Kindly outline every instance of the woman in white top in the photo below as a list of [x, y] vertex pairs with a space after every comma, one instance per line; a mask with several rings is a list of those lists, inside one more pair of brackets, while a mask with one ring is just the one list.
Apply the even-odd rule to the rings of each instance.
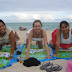
[[27, 33], [27, 40], [26, 38], [27, 49], [26, 58], [30, 58], [29, 53], [32, 40], [35, 41], [37, 41], [37, 43], [40, 49], [41, 47], [42, 49], [42, 40], [44, 40], [45, 48], [46, 46], [47, 56], [45, 57], [50, 58], [49, 48], [47, 44], [47, 38], [46, 31], [42, 29], [42, 24], [40, 20], [35, 20], [33, 24], [33, 29], [30, 29]]
[[4, 22], [0, 19], [0, 51], [2, 48], [2, 46], [6, 45], [11, 44], [11, 50], [10, 57], [8, 57], [9, 60], [13, 58], [13, 54], [15, 49], [16, 49], [16, 41], [19, 40], [19, 37], [18, 37], [16, 32], [12, 29], [11, 28], [7, 28]]
[[66, 21], [62, 21], [60, 24], [60, 28], [54, 30], [52, 34], [52, 39], [49, 44], [51, 46], [53, 47], [51, 48], [55, 48], [55, 52], [54, 56], [57, 56], [58, 54], [59, 47], [61, 47], [65, 49], [66, 49], [72, 46], [72, 30], [69, 26], [69, 23]]

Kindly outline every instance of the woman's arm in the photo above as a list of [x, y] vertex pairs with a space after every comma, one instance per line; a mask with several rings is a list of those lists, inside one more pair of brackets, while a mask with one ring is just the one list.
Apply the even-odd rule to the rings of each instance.
[[46, 48], [47, 54], [47, 58], [50, 58], [49, 48], [47, 44], [47, 37], [46, 32], [47, 31], [43, 30], [43, 34], [44, 42]]
[[27, 47], [26, 57], [24, 58], [30, 58], [29, 55], [30, 48], [32, 40], [32, 30], [31, 30], [29, 35]]
[[15, 37], [13, 31], [11, 31], [9, 35], [10, 39], [11, 47], [11, 51], [10, 55], [11, 55], [8, 59], [12, 59], [13, 56], [11, 56], [14, 54], [14, 50], [16, 47]]
[[58, 29], [56, 35], [56, 43], [55, 52], [55, 56], [57, 56], [60, 45], [61, 33], [60, 29]]

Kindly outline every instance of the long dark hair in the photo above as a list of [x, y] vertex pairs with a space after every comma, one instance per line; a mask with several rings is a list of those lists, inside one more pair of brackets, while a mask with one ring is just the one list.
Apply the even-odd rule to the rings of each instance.
[[60, 29], [63, 23], [64, 24], [67, 26], [69, 26], [69, 23], [66, 21], [61, 21], [60, 24]]
[[42, 24], [40, 20], [36, 20], [33, 22], [33, 26], [34, 28], [34, 24], [37, 22], [39, 22], [41, 25], [42, 27]]
[[0, 19], [0, 23], [1, 22], [6, 26], [3, 20]]

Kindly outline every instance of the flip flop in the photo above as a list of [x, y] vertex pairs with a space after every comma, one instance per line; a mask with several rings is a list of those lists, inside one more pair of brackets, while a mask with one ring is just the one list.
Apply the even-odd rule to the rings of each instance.
[[42, 70], [46, 69], [48, 66], [53, 65], [53, 63], [49, 62], [47, 63], [43, 63], [41, 67], [39, 68]]
[[49, 68], [46, 68], [46, 70], [47, 72], [58, 71], [62, 70], [63, 67], [59, 65], [55, 64], [57, 65], [53, 65]]

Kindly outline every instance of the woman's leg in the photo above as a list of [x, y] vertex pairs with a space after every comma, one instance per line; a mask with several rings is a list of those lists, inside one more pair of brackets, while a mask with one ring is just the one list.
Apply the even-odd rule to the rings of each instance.
[[54, 49], [55, 49], [56, 44], [55, 46], [50, 40], [49, 45], [50, 46]]
[[37, 44], [39, 48], [40, 48], [44, 47], [41, 45], [43, 44], [42, 41], [37, 41]]
[[28, 44], [28, 39], [26, 39], [26, 49]]

